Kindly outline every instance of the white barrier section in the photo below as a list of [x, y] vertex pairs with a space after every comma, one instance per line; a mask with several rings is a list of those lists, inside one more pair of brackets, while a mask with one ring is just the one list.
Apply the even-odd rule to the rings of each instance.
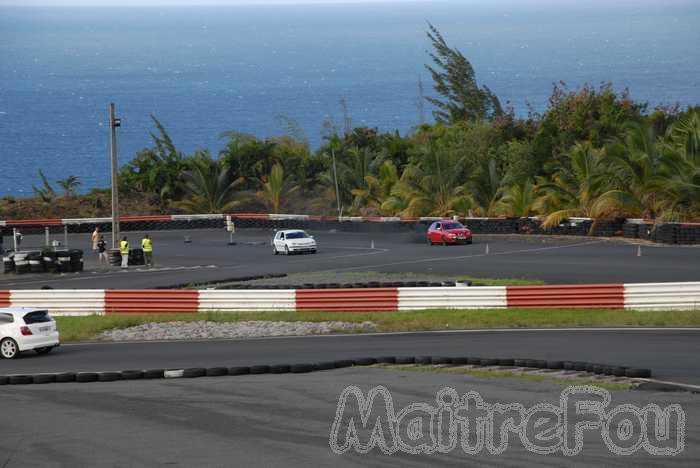
[[625, 306], [626, 309], [648, 310], [700, 310], [700, 282], [681, 282], [679, 283], [658, 283], [636, 284], [624, 284]]
[[105, 295], [104, 290], [11, 290], [10, 295], [11, 307], [27, 307], [47, 309], [52, 315], [61, 316], [103, 315], [105, 310]]
[[183, 220], [190, 221], [194, 220], [213, 219], [223, 219], [225, 215], [221, 214], [198, 214], [194, 215], [171, 215], [171, 220]]
[[199, 306], [198, 310], [201, 312], [212, 311], [231, 312], [244, 311], [269, 311], [288, 310], [292, 311], [296, 310], [295, 290], [199, 290]]
[[498, 286], [492, 287], [445, 287], [423, 288], [398, 288], [399, 294], [399, 310], [416, 310], [442, 308], [455, 309], [507, 308], [506, 287]]

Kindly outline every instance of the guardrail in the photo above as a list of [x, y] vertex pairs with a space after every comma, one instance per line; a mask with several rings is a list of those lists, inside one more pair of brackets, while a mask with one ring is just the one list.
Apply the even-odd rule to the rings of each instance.
[[672, 283], [597, 285], [476, 287], [456, 286], [452, 287], [339, 289], [239, 290], [20, 290], [0, 291], [0, 307], [29, 307], [44, 308], [57, 315], [118, 314], [143, 313], [172, 313], [270, 311], [280, 310], [299, 311], [376, 312], [436, 309], [487, 309], [509, 308], [584, 309], [589, 308], [651, 310], [700, 310], [700, 282]]

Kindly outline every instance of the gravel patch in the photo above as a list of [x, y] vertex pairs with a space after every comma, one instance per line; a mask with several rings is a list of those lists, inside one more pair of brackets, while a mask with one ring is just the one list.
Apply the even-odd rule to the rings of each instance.
[[312, 322], [243, 321], [237, 322], [220, 322], [202, 321], [184, 322], [174, 322], [148, 323], [123, 329], [108, 330], [100, 333], [96, 339], [107, 341], [136, 341], [212, 339], [237, 338], [253, 338], [258, 337], [283, 336], [321, 335], [342, 332], [371, 332], [376, 330], [376, 325], [372, 322], [352, 323], [336, 321]]

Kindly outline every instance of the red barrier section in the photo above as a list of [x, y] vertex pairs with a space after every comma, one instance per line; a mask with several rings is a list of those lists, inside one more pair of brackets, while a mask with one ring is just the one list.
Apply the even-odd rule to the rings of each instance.
[[194, 290], [105, 290], [105, 313], [110, 314], [135, 313], [196, 313], [198, 309], [199, 296], [198, 291]]
[[0, 307], [9, 307], [11, 304], [10, 295], [10, 291], [8, 290], [0, 290]]
[[61, 219], [36, 219], [32, 220], [10, 220], [6, 221], [6, 225], [11, 227], [14, 226], [46, 226], [61, 225], [63, 224]]
[[536, 308], [606, 308], [611, 309], [624, 308], [624, 285], [607, 285], [580, 285], [507, 286], [507, 307]]
[[383, 311], [398, 311], [398, 288], [375, 288], [373, 289], [304, 289], [296, 290], [296, 307], [298, 311], [337, 311], [360, 312]]
[[172, 221], [171, 215], [127, 215], [119, 217], [120, 222], [125, 222], [146, 221]]

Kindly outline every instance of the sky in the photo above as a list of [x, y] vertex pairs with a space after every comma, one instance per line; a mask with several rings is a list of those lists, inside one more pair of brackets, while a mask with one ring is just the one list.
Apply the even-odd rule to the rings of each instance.
[[186, 6], [221, 5], [289, 4], [303, 4], [354, 3], [401, 3], [421, 1], [441, 1], [439, 0], [0, 0], [0, 6], [8, 5], [15, 6], [113, 6], [142, 6], [181, 5]]

